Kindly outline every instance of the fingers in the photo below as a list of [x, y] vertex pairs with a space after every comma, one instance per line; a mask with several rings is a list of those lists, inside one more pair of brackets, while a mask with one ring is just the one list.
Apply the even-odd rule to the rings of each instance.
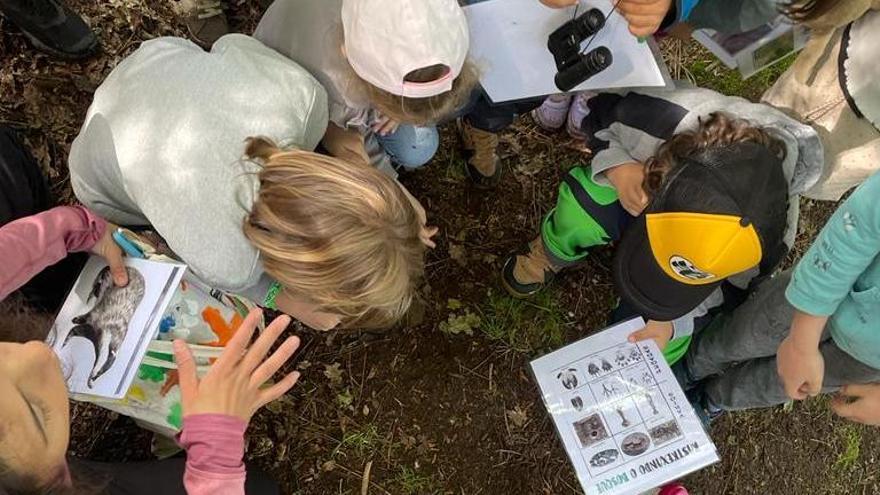
[[864, 422], [859, 416], [859, 410], [861, 405], [858, 401], [854, 402], [850, 402], [845, 396], [836, 396], [832, 399], [831, 404], [832, 410], [840, 417], [857, 422]]
[[563, 8], [573, 6], [577, 4], [578, 0], [540, 0], [542, 4], [552, 8]]
[[181, 397], [181, 404], [184, 411], [189, 410], [189, 406], [195, 398], [197, 394], [198, 384], [198, 378], [196, 372], [196, 365], [191, 351], [184, 341], [178, 339], [173, 342], [174, 357], [178, 368], [178, 375]]
[[431, 249], [436, 248], [436, 243], [432, 239], [439, 231], [439, 227], [426, 227], [422, 229], [420, 236], [422, 243]]
[[794, 400], [804, 400], [808, 397], [804, 390], [805, 382], [799, 381], [783, 380], [783, 387], [788, 397]]
[[646, 327], [629, 335], [628, 340], [629, 342], [633, 343], [653, 338], [652, 332]]
[[803, 384], [803, 386], [798, 390], [811, 397], [815, 397], [819, 395], [821, 391], [822, 387], [822, 381], [810, 380]]
[[861, 398], [865, 396], [871, 392], [875, 385], [869, 384], [854, 384], [850, 385], [843, 385], [838, 392], [839, 395], [848, 398]]
[[250, 342], [257, 326], [262, 316], [262, 311], [259, 309], [254, 309], [247, 316], [228, 343], [224, 351], [212, 367], [210, 372], [222, 372], [226, 369], [232, 368], [243, 358], [245, 350]]
[[399, 123], [393, 120], [389, 119], [382, 127], [380, 131], [380, 135], [386, 136], [395, 132], [399, 126]]
[[124, 260], [123, 253], [120, 247], [111, 241], [113, 243], [108, 245], [104, 254], [109, 266], [114, 283], [119, 287], [123, 287], [127, 285], [129, 279]]
[[300, 377], [300, 372], [292, 372], [286, 376], [280, 381], [269, 387], [261, 391], [257, 409], [261, 408], [267, 404], [279, 398], [289, 391], [298, 381]]
[[390, 120], [389, 118], [384, 116], [380, 116], [371, 126], [372, 131], [381, 134], [381, 130], [386, 123]]
[[286, 329], [291, 321], [290, 316], [284, 315], [275, 319], [258, 338], [241, 361], [241, 368], [246, 373], [250, 373], [264, 360], [269, 350], [279, 337]]
[[629, 31], [635, 36], [639, 38], [645, 38], [655, 33], [658, 29], [660, 25], [659, 22], [643, 21], [638, 18], [629, 22]]
[[250, 381], [252, 386], [259, 387], [267, 381], [286, 363], [290, 360], [300, 345], [300, 338], [293, 336], [286, 339], [284, 343], [267, 359], [263, 361], [253, 373]]

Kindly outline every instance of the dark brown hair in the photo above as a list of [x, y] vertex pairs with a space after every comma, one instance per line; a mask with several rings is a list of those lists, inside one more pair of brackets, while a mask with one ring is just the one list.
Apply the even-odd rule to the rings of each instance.
[[792, 1], [781, 2], [779, 8], [782, 14], [794, 22], [801, 23], [812, 21], [824, 15], [836, 5], [839, 0], [790, 0]]
[[752, 142], [767, 147], [773, 154], [782, 158], [785, 156], [785, 147], [783, 143], [763, 129], [755, 126], [745, 120], [735, 118], [720, 112], [713, 112], [706, 120], [700, 119], [697, 130], [677, 134], [660, 146], [656, 154], [647, 161], [643, 188], [648, 194], [652, 195], [659, 191], [668, 173], [682, 160], [693, 157], [706, 149], [719, 148], [743, 142]]
[[51, 315], [32, 309], [22, 297], [13, 296], [0, 302], [0, 342], [24, 343], [34, 340], [45, 340], [53, 323]]

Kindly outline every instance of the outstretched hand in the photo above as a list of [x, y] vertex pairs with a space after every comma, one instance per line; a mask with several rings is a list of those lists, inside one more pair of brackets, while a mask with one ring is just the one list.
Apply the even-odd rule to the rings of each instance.
[[107, 223], [105, 230], [100, 240], [92, 247], [91, 252], [104, 258], [107, 262], [115, 285], [122, 288], [128, 284], [128, 273], [124, 261], [123, 251], [113, 238], [113, 233], [118, 227], [115, 225]]
[[287, 316], [282, 316], [274, 320], [248, 349], [249, 344], [262, 314], [261, 310], [253, 310], [244, 321], [208, 373], [200, 380], [196, 373], [196, 366], [192, 353], [183, 340], [174, 340], [174, 352], [179, 374], [183, 417], [199, 414], [221, 414], [237, 417], [248, 423], [256, 411], [268, 403], [282, 396], [295, 385], [300, 376], [299, 372], [292, 372], [279, 381], [269, 386], [263, 387], [283, 365], [291, 358], [300, 345], [300, 338], [293, 336], [289, 337], [267, 358], [269, 350], [292, 320]]
[[872, 426], [880, 426], [880, 384], [869, 384], [857, 385], [844, 385], [832, 401], [832, 408], [836, 414], [851, 421]]

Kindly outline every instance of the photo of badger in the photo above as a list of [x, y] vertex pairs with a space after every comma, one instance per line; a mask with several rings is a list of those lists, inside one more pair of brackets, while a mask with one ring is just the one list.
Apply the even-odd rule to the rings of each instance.
[[155, 337], [162, 314], [178, 286], [185, 267], [180, 265], [133, 259], [126, 259], [128, 282], [124, 287], [116, 287], [109, 268], [101, 258], [92, 257], [86, 265], [55, 321], [47, 342], [59, 356], [70, 392], [118, 398], [124, 395], [133, 378], [151, 340]]
[[[87, 383], [89, 388], [93, 388], [94, 381], [104, 374], [114, 364], [119, 347], [127, 335], [130, 323], [144, 296], [145, 288], [144, 278], [137, 269], [127, 268], [129, 283], [124, 287], [115, 287], [109, 267], [104, 267], [93, 283], [93, 288], [86, 302], [94, 302], [94, 306], [86, 313], [71, 319], [74, 326], [66, 336], [61, 346], [63, 350], [72, 338], [84, 338], [92, 343], [95, 354], [95, 360]], [[103, 364], [99, 367], [99, 359], [106, 344], [108, 350]]]

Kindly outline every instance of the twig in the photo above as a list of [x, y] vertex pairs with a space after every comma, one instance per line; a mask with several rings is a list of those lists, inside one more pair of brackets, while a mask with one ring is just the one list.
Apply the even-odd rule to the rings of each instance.
[[370, 482], [370, 477], [372, 464], [372, 460], [368, 461], [365, 467], [363, 476], [362, 477], [361, 491], [361, 495], [368, 495], [369, 488]]

